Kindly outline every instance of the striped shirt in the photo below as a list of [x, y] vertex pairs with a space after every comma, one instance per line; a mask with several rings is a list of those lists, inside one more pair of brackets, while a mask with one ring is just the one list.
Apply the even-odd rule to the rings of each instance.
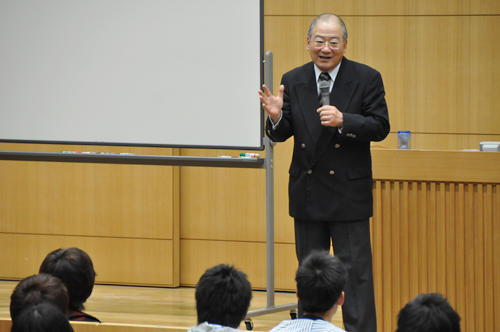
[[291, 332], [346, 332], [346, 331], [337, 327], [331, 323], [321, 319], [298, 318], [298, 319], [289, 320], [285, 320], [269, 331], [272, 332], [284, 331]]

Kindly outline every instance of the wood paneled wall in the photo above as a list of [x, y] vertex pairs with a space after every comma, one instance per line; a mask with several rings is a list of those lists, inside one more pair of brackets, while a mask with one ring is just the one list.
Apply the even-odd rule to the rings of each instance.
[[[182, 167], [180, 173], [181, 190], [180, 195], [180, 238], [181, 244], [180, 257], [181, 267], [180, 282], [184, 285], [195, 285], [203, 272], [209, 267], [222, 262], [233, 264], [247, 272], [254, 288], [262, 289], [266, 288], [265, 220], [266, 216], [265, 205], [265, 170]], [[297, 265], [291, 223], [285, 221], [284, 227], [276, 224], [275, 262], [277, 272], [275, 278], [276, 285], [282, 289], [292, 290], [294, 286], [293, 276]], [[184, 155], [218, 156], [224, 154], [237, 155], [233, 152], [214, 150], [182, 150]], [[281, 238], [286, 233], [286, 239]]]
[[[131, 165], [116, 165], [40, 162], [0, 161], [0, 253], [0, 278], [17, 279], [36, 273], [45, 255], [56, 248], [76, 246], [88, 252], [94, 262], [97, 275], [96, 282], [178, 286], [178, 189], [178, 168]], [[142, 148], [17, 144], [0, 143], [0, 150], [55, 151], [132, 152], [139, 154], [158, 154], [158, 149]], [[171, 154], [173, 149], [162, 149], [163, 154]]]
[[462, 331], [495, 331], [499, 328], [500, 298], [500, 267], [496, 263], [500, 256], [500, 156], [496, 153], [436, 151], [406, 151], [374, 150], [374, 214], [372, 226], [372, 235], [374, 270], [374, 278], [379, 330], [384, 331], [395, 331], [397, 314], [403, 305], [420, 293], [437, 292], [444, 294], [462, 318]]
[[380, 180], [375, 182], [375, 208], [372, 229], [374, 268], [374, 277], [379, 327], [381, 331], [395, 331], [397, 314], [403, 305], [420, 293], [437, 292], [444, 294], [462, 318], [463, 331], [494, 331], [499, 328], [498, 314], [500, 307], [499, 275], [500, 269], [495, 263], [499, 258], [499, 250], [498, 239], [500, 232], [499, 228], [500, 184], [486, 184], [407, 181], [390, 181]]

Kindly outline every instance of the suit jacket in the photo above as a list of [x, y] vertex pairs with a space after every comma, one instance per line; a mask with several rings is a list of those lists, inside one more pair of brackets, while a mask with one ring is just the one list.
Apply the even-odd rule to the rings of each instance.
[[313, 62], [311, 62], [284, 74], [281, 82], [285, 87], [283, 101], [282, 118], [274, 129], [269, 118], [266, 124], [266, 133], [274, 141], [281, 142], [294, 135], [293, 155], [289, 171], [289, 212], [292, 217], [307, 220], [344, 221], [366, 219], [372, 216], [373, 206], [370, 142], [383, 140], [389, 133], [390, 127], [383, 83], [380, 73], [365, 65], [348, 60], [343, 57], [330, 97], [330, 104], [336, 106], [343, 114], [343, 124], [341, 132], [336, 128], [322, 126], [316, 110], [320, 107]]

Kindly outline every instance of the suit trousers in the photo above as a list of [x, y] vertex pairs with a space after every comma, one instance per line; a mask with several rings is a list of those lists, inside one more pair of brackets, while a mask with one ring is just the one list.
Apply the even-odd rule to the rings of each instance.
[[[294, 219], [296, 252], [299, 263], [313, 251], [320, 250], [330, 251], [330, 243], [332, 243], [334, 254], [343, 262], [347, 272], [347, 281], [344, 288], [345, 300], [342, 310], [345, 329], [349, 332], [376, 332], [376, 316], [373, 283], [371, 246], [369, 220], [351, 221], [347, 222], [341, 221], [315, 221]], [[301, 307], [299, 302], [299, 317], [301, 314]]]

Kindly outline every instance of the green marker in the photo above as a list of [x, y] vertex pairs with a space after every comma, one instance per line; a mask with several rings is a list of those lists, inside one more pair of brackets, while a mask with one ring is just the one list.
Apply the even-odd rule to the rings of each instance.
[[260, 154], [256, 153], [242, 153], [244, 152], [240, 153], [240, 157], [255, 158], [259, 158], [260, 156]]

